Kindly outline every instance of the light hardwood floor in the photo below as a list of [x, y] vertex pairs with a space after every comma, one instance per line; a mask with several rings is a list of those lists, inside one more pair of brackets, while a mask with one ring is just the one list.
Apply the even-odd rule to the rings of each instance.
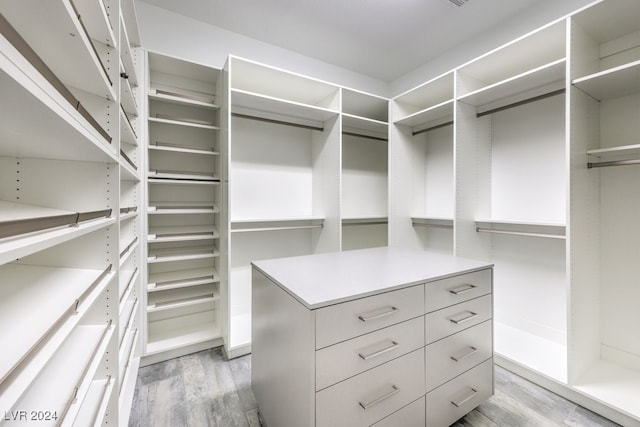
[[[251, 389], [250, 379], [251, 359], [249, 355], [226, 362], [219, 347], [141, 368], [138, 377], [129, 426], [134, 427], [259, 427], [256, 402]], [[456, 423], [455, 427], [547, 427], [561, 426], [584, 427], [616, 426], [618, 425], [535, 385], [497, 366], [495, 372], [495, 395]]]

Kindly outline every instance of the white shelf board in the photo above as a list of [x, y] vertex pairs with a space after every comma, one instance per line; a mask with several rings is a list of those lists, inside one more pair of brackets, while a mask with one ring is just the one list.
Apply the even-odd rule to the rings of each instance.
[[[90, 161], [109, 163], [118, 162], [113, 146], [97, 133], [89, 123], [43, 78], [30, 78], [19, 64], [15, 64], [0, 52], [0, 85], [4, 97], [13, 101], [0, 103], [0, 114], [3, 118], [0, 134], [1, 143], [0, 154], [5, 156]], [[37, 117], [38, 126], [34, 126], [34, 117]]]
[[121, 107], [120, 112], [121, 123], [120, 130], [121, 142], [128, 143], [135, 146], [139, 146], [137, 135], [130, 120], [127, 116], [124, 110]]
[[185, 172], [165, 172], [149, 171], [148, 174], [149, 179], [165, 179], [174, 181], [175, 180], [203, 181], [212, 181], [217, 182], [221, 179], [217, 176], [213, 175], [207, 175]]
[[375, 136], [387, 137], [388, 133], [388, 124], [387, 122], [370, 119], [367, 118], [343, 113], [342, 118], [343, 131], [354, 131], [361, 130], [372, 134]]
[[121, 180], [127, 181], [140, 182], [139, 172], [137, 171], [123, 158], [120, 163]]
[[103, 425], [102, 421], [107, 411], [109, 400], [115, 388], [114, 386], [115, 382], [113, 378], [105, 378], [92, 381], [82, 403], [81, 407], [76, 416], [73, 425], [80, 426]]
[[[119, 351], [119, 367], [123, 368], [127, 363], [130, 358], [131, 354], [133, 350], [135, 341], [138, 336], [138, 328], [133, 330], [126, 330], [123, 345], [120, 346]], [[124, 373], [122, 368], [118, 371], [121, 379]]]
[[148, 149], [154, 151], [160, 151], [180, 153], [184, 153], [201, 155], [218, 156], [220, 155], [220, 152], [211, 150], [204, 150], [193, 148], [184, 148], [171, 146], [167, 146], [149, 145]]
[[[34, 349], [39, 342], [50, 334], [57, 333], [50, 328], [62, 319], [67, 319], [73, 315], [69, 310], [76, 306], [76, 301], [101, 275], [103, 271], [93, 270], [32, 266], [9, 264], [0, 267], [0, 272], [3, 278], [3, 284], [0, 288], [0, 324], [4, 325], [0, 332], [0, 339], [11, 343], [0, 362], [0, 379], [4, 380], [16, 365]], [[26, 307], [39, 315], [30, 317], [28, 325], [14, 320], [21, 318]]]
[[102, 218], [81, 223], [77, 226], [71, 227], [65, 227], [31, 233], [14, 238], [10, 238], [0, 239], [0, 265], [29, 255], [79, 237], [115, 224], [115, 218]]
[[138, 108], [137, 103], [135, 99], [135, 95], [128, 79], [121, 78], [121, 97], [120, 101], [123, 109], [127, 113], [134, 116], [138, 116]]
[[7, 2], [3, 10], [3, 14], [12, 25], [53, 72], [65, 85], [77, 88], [104, 98], [117, 99], [110, 81], [104, 72], [100, 61], [90, 41], [76, 15], [69, 1], [31, 2]]
[[244, 91], [233, 89], [231, 95], [231, 108], [233, 113], [253, 115], [269, 119], [274, 119], [304, 124], [311, 124], [304, 122], [322, 123], [332, 118], [337, 116], [338, 112], [335, 110], [300, 103]]
[[640, 372], [605, 361], [599, 361], [588, 367], [584, 374], [577, 379], [573, 385], [578, 390], [609, 406], [613, 406], [622, 412], [637, 419], [640, 419], [640, 407], [638, 397], [640, 394]]
[[165, 215], [188, 214], [214, 214], [219, 212], [219, 208], [212, 202], [202, 202], [151, 202], [153, 205], [148, 207], [147, 212], [150, 215]]
[[563, 58], [517, 75], [467, 94], [460, 96], [458, 99], [464, 103], [476, 106], [486, 105], [499, 100], [558, 82], [562, 82], [565, 77], [565, 70], [566, 60]]
[[406, 92], [393, 99], [400, 104], [406, 104], [415, 107], [414, 110], [428, 110], [437, 105], [439, 105], [453, 98], [454, 92], [454, 72], [450, 72], [426, 82], [417, 87]]
[[179, 179], [155, 178], [148, 178], [147, 182], [150, 184], [167, 185], [174, 185], [197, 186], [215, 186], [220, 185], [220, 181], [201, 180]]
[[495, 352], [501, 356], [543, 374], [560, 382], [566, 384], [567, 380], [567, 347], [560, 344], [537, 336], [516, 328], [494, 321], [494, 340]]
[[288, 71], [268, 66], [252, 61], [232, 56], [230, 60], [230, 85], [233, 91], [239, 90], [263, 95], [302, 104], [314, 106], [327, 105], [337, 97], [338, 87], [332, 84]]
[[113, 47], [117, 47], [116, 38], [105, 6], [103, 0], [86, 0], [73, 3], [76, 8], [82, 22], [87, 30], [90, 37], [97, 42]]
[[343, 114], [350, 116], [363, 118], [369, 120], [387, 122], [388, 118], [388, 99], [350, 89], [342, 88], [342, 108]]
[[[122, 266], [125, 264], [128, 259], [132, 256], [139, 244], [139, 239], [135, 238], [132, 242], [130, 246], [125, 246], [124, 248], [120, 248], [120, 252], [122, 254], [120, 258], [119, 265]], [[126, 248], [127, 250], [123, 254], [122, 252], [125, 250]]]
[[204, 269], [198, 269], [180, 270], [161, 273], [149, 273], [149, 283], [147, 287], [147, 292], [153, 292], [171, 289], [176, 289], [186, 287], [219, 282], [219, 276], [217, 271], [213, 268], [208, 268]]
[[137, 211], [134, 211], [130, 212], [123, 214], [120, 215], [120, 221], [121, 223], [127, 220], [129, 220], [137, 217], [138, 216], [138, 212]]
[[219, 257], [221, 253], [213, 246], [207, 247], [197, 246], [196, 247], [180, 248], [149, 249], [148, 254], [148, 264], [188, 260], [205, 259]]
[[214, 340], [221, 337], [219, 329], [215, 322], [196, 322], [184, 325], [176, 328], [160, 330], [153, 329], [151, 324], [149, 328], [149, 337], [147, 345], [147, 355], [154, 354], [208, 341]]
[[239, 224], [267, 224], [277, 222], [295, 222], [310, 221], [308, 222], [324, 221], [324, 217], [318, 216], [310, 216], [306, 217], [288, 217], [266, 218], [240, 218], [232, 219], [231, 222], [232, 225]]
[[129, 300], [129, 296], [133, 293], [134, 285], [139, 275], [139, 271], [137, 269], [133, 270], [125, 270], [121, 268], [119, 279], [119, 297], [120, 307], [124, 306], [124, 302]]
[[[191, 288], [183, 288], [181, 297], [170, 300], [165, 300], [162, 298], [153, 298], [162, 294], [158, 293], [150, 294], [147, 309], [147, 313], [151, 313], [171, 310], [200, 305], [207, 305], [215, 303], [215, 301], [220, 299], [211, 292], [207, 295], [197, 294], [193, 292], [188, 292]], [[195, 294], [196, 295], [190, 296], [191, 294]]]
[[640, 144], [632, 144], [634, 145], [618, 146], [598, 149], [588, 150], [587, 155], [597, 158], [603, 161], [605, 160], [622, 159], [626, 157], [638, 157], [640, 154]]
[[[57, 412], [58, 417], [64, 417], [67, 404], [73, 399], [74, 389], [82, 383], [84, 371], [91, 363], [107, 331], [107, 325], [82, 325], [75, 328], [58, 351], [54, 355], [48, 364], [40, 373], [23, 396], [10, 408], [39, 408], [45, 401], [48, 410]], [[57, 426], [60, 420], [51, 420], [50, 422], [41, 421], [38, 425], [48, 425]], [[66, 416], [75, 417], [71, 408]]]
[[219, 238], [218, 230], [212, 225], [203, 225], [199, 226], [175, 226], [153, 227], [149, 229], [148, 242], [173, 242], [180, 241], [203, 240], [207, 240]]
[[436, 227], [441, 228], [449, 228], [453, 229], [454, 225], [454, 219], [452, 218], [437, 217], [421, 216], [412, 216], [411, 219], [413, 225], [420, 225]]
[[124, 18], [121, 11], [120, 19], [121, 23], [120, 30], [121, 30], [120, 53], [124, 68], [128, 76], [128, 80], [133, 87], [139, 87], [137, 72], [133, 59], [133, 49], [126, 26], [124, 22]]
[[199, 99], [187, 93], [181, 94], [179, 90], [172, 91], [159, 88], [150, 88], [148, 95], [149, 99], [181, 105], [193, 106], [217, 110], [221, 107], [213, 102], [214, 96], [210, 95], [210, 100], [204, 99]]
[[453, 120], [454, 101], [451, 99], [415, 113], [395, 121], [395, 124], [403, 125], [412, 127], [425, 126], [429, 124], [438, 124], [441, 122]]
[[184, 121], [177, 119], [168, 119], [153, 117], [149, 117], [148, 119], [150, 123], [157, 123], [164, 124], [181, 126], [197, 128], [217, 131], [221, 129], [217, 126], [212, 125], [195, 123]]
[[119, 342], [121, 346], [125, 332], [130, 329], [133, 323], [135, 323], [135, 313], [138, 307], [139, 303], [137, 298], [126, 300], [124, 304], [120, 307], [119, 320]]
[[617, 98], [633, 94], [640, 92], [640, 59], [633, 62], [609, 69], [573, 80], [572, 84], [593, 97], [599, 100], [605, 100]]

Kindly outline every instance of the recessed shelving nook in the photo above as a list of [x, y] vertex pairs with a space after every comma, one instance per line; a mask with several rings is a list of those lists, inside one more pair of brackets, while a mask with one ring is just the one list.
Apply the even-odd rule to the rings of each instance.
[[400, 95], [391, 102], [393, 127], [392, 126], [393, 161], [390, 165], [390, 185], [394, 190], [390, 195], [392, 219], [390, 238], [394, 245], [432, 249], [451, 254], [453, 250], [454, 187], [454, 142], [453, 138], [454, 110], [454, 73], [450, 72], [435, 78], [414, 89]]
[[341, 237], [341, 249], [344, 250], [383, 246], [388, 244], [388, 99], [348, 89], [342, 88], [341, 99], [342, 103], [341, 112], [342, 129], [341, 133], [342, 159], [341, 182], [341, 206], [340, 211], [342, 228]]
[[220, 251], [224, 227], [221, 214], [222, 200], [219, 107], [222, 80], [220, 70], [152, 52], [147, 52], [147, 106], [148, 134], [146, 147], [147, 159], [147, 178], [146, 313], [147, 335], [145, 364], [221, 344], [222, 335], [221, 274], [223, 263]]
[[339, 210], [340, 142], [340, 88], [334, 85], [239, 58], [231, 56], [226, 66], [229, 76], [229, 216], [230, 220], [229, 261], [228, 328], [225, 339], [227, 354], [233, 356], [250, 352], [251, 275], [250, 264], [252, 260], [339, 250], [340, 234]]
[[640, 75], [640, 3], [608, 0], [575, 14], [570, 20], [571, 48], [572, 61], [570, 70], [571, 124], [570, 130], [571, 160], [570, 184], [575, 195], [571, 200], [570, 215], [572, 248], [569, 261], [572, 277], [570, 298], [571, 328], [574, 332], [569, 352], [569, 380], [576, 389], [640, 420], [640, 409], [635, 398], [640, 394], [640, 341], [634, 330], [640, 319], [635, 303], [640, 297], [640, 289], [637, 285], [640, 226], [640, 201], [637, 190], [640, 183]]

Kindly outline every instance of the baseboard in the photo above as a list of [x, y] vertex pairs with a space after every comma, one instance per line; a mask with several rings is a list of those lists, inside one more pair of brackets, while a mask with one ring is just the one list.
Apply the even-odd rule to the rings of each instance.
[[223, 341], [221, 337], [216, 339], [194, 344], [149, 355], [146, 355], [141, 358], [140, 367], [146, 366], [183, 356], [205, 350], [223, 345]]
[[640, 420], [633, 418], [597, 399], [543, 374], [532, 370], [514, 361], [502, 356], [494, 355], [494, 360], [497, 365], [542, 387], [596, 413], [621, 425], [627, 427], [640, 427]]

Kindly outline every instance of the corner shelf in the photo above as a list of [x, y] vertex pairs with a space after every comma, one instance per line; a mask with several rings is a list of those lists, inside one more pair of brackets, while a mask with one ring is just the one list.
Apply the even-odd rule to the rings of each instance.
[[640, 92], [640, 86], [638, 83], [640, 80], [640, 60], [632, 62], [572, 80], [572, 84], [576, 87], [600, 101], [622, 97]]

